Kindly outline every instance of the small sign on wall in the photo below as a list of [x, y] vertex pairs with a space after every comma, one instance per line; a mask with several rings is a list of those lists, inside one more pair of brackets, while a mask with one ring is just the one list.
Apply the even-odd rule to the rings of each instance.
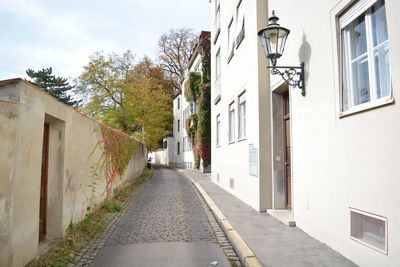
[[252, 176], [258, 177], [258, 149], [254, 147], [254, 144], [249, 144], [249, 175]]

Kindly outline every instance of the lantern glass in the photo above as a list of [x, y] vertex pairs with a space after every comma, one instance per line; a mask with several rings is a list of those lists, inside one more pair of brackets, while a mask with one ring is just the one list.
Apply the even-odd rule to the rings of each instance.
[[262, 44], [267, 58], [271, 59], [273, 66], [276, 64], [276, 60], [282, 56], [288, 35], [290, 32], [287, 28], [281, 27], [277, 23], [278, 18], [274, 16], [270, 19], [271, 23], [265, 28], [259, 31], [258, 35], [259, 35]]

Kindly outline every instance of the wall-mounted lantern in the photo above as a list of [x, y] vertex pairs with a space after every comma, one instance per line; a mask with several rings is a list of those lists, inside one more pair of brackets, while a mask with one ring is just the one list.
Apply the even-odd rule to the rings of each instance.
[[288, 84], [294, 88], [298, 88], [302, 91], [302, 95], [305, 96], [304, 68], [304, 62], [301, 63], [299, 67], [287, 66], [276, 66], [277, 60], [279, 58], [282, 56], [287, 38], [290, 32], [290, 30], [286, 28], [282, 27], [277, 23], [279, 19], [275, 14], [274, 10], [271, 15], [273, 16], [268, 19], [269, 23], [267, 27], [263, 29], [258, 32], [258, 36], [259, 36], [265, 52], [267, 58], [270, 59], [272, 66], [268, 66], [268, 68], [271, 68], [271, 74], [274, 75], [279, 74], [284, 80]]

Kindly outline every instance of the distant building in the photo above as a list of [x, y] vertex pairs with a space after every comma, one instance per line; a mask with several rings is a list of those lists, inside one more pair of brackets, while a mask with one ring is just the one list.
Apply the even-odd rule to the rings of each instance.
[[[198, 74], [200, 78], [203, 74], [202, 72], [203, 66], [202, 56], [200, 52], [202, 43], [210, 40], [210, 32], [203, 31], [200, 35], [197, 43], [193, 49], [193, 53], [192, 53], [186, 74], [186, 77], [182, 83], [182, 92], [176, 93], [173, 102], [173, 137], [164, 140], [164, 151], [158, 151], [155, 155], [156, 158], [163, 158], [162, 162], [168, 162], [169, 165], [180, 168], [188, 168], [193, 169], [195, 168], [194, 145], [194, 140], [188, 133], [186, 127], [186, 122], [193, 114], [197, 114], [198, 110], [198, 103], [191, 101], [187, 101], [185, 95], [185, 91], [188, 90], [188, 81], [191, 73]], [[206, 167], [202, 166], [204, 161], [200, 160], [200, 165], [199, 169], [204, 172], [210, 172], [211, 168], [210, 164]], [[166, 159], [166, 155], [168, 155], [168, 159]]]

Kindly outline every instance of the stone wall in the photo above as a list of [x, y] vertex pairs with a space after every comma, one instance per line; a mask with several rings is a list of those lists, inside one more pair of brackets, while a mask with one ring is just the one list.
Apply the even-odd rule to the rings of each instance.
[[[0, 241], [0, 266], [23, 266], [38, 255], [41, 244], [63, 236], [68, 225], [82, 220], [90, 208], [99, 204], [106, 196], [106, 186], [104, 173], [98, 170], [96, 166], [103, 152], [95, 145], [102, 139], [98, 123], [68, 107], [29, 83], [19, 79], [0, 81]], [[48, 167], [47, 233], [44, 241], [39, 242], [39, 219], [44, 122], [50, 125]], [[113, 184], [114, 189], [139, 175], [145, 166], [147, 159], [147, 152], [145, 146], [139, 142], [136, 152], [123, 175], [115, 180]]]

